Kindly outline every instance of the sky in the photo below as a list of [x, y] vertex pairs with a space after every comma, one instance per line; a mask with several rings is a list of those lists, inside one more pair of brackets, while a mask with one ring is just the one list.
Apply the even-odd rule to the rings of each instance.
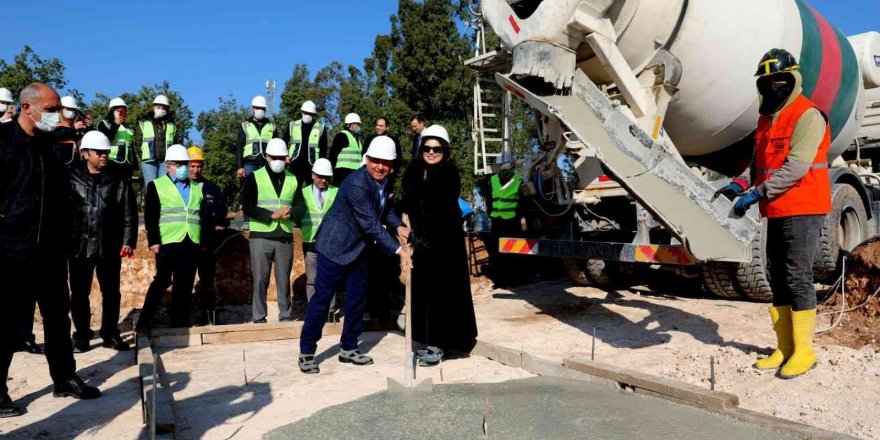
[[[6, 35], [0, 49], [0, 59], [11, 60], [27, 43], [43, 58], [59, 58], [64, 62], [69, 87], [79, 89], [90, 101], [98, 91], [111, 96], [168, 80], [182, 95], [195, 114], [215, 107], [219, 97], [232, 96], [246, 105], [256, 94], [265, 94], [265, 80], [276, 80], [278, 98], [296, 63], [306, 63], [312, 74], [334, 60], [362, 67], [363, 59], [370, 56], [376, 35], [390, 33], [390, 16], [397, 12], [397, 0], [264, 0], [260, 1], [196, 0], [47, 1], [14, 2], [5, 0], [3, 10]], [[880, 28], [880, 0], [807, 0], [848, 36]]]

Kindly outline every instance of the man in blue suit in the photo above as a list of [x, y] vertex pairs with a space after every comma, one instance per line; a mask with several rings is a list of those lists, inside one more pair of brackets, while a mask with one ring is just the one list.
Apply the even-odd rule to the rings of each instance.
[[396, 153], [394, 141], [386, 136], [380, 136], [373, 140], [365, 156], [365, 165], [351, 174], [342, 182], [335, 202], [323, 219], [316, 238], [316, 250], [318, 254], [315, 293], [309, 302], [301, 335], [299, 365], [302, 372], [312, 375], [319, 372], [315, 354], [333, 295], [344, 284], [346, 293], [343, 330], [341, 337], [339, 362], [360, 365], [373, 364], [372, 358], [358, 351], [358, 339], [363, 327], [362, 318], [368, 284], [367, 246], [376, 246], [389, 255], [398, 254], [403, 269], [411, 267], [411, 249], [400, 245], [409, 234], [409, 230], [390, 208], [390, 195], [392, 188], [386, 187]]

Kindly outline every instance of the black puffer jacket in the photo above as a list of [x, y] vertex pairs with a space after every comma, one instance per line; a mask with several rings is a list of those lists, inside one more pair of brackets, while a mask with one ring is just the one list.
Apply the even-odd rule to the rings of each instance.
[[123, 245], [135, 248], [137, 241], [138, 216], [134, 191], [129, 180], [120, 178], [117, 174], [106, 171], [92, 176], [87, 169], [87, 165], [84, 161], [70, 172], [71, 197], [73, 210], [73, 230], [69, 257], [76, 258], [111, 257], [118, 256]]
[[71, 215], [67, 171], [54, 152], [54, 141], [52, 135], [38, 132], [36, 136], [31, 136], [24, 132], [16, 120], [0, 125], [0, 255], [25, 257], [32, 256], [65, 256], [64, 250], [70, 235]]

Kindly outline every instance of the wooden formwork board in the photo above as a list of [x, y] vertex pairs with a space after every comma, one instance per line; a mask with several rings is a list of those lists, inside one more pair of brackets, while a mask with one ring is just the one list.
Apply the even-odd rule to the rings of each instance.
[[[160, 348], [171, 348], [204, 345], [244, 343], [282, 340], [299, 339], [302, 330], [303, 322], [285, 322], [270, 324], [254, 324], [254, 323], [183, 328], [156, 329], [150, 332], [150, 340], [153, 346]], [[323, 336], [342, 334], [342, 323], [326, 323], [323, 329]]]

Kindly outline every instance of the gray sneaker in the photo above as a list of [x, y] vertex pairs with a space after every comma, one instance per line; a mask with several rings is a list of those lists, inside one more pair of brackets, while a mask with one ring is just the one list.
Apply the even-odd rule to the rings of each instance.
[[442, 349], [432, 346], [428, 346], [424, 349], [417, 350], [416, 355], [418, 362], [419, 366], [423, 367], [427, 367], [434, 366], [440, 363], [444, 354]]
[[359, 352], [360, 351], [356, 349], [351, 351], [342, 350], [338, 356], [338, 360], [342, 363], [351, 363], [357, 365], [370, 365], [374, 363], [373, 359], [369, 356], [363, 354]]

